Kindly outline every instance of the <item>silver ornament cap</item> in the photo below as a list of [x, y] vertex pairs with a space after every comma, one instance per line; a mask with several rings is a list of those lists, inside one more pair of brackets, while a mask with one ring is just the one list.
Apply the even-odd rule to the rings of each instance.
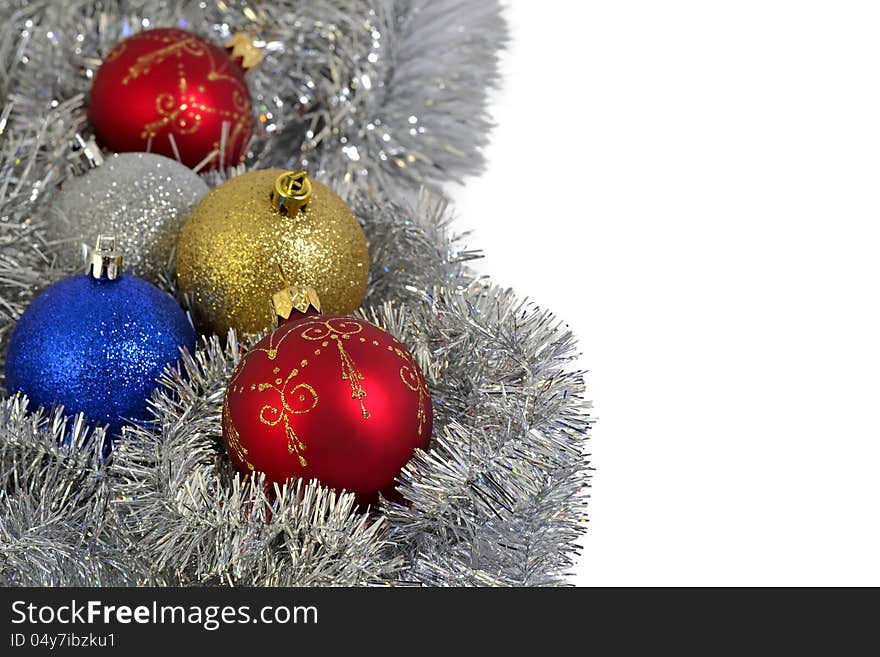
[[88, 273], [91, 277], [99, 280], [103, 278], [114, 280], [123, 274], [123, 257], [121, 253], [116, 250], [116, 240], [115, 236], [102, 235], [97, 238], [96, 245], [90, 254], [88, 266]]
[[81, 175], [90, 170], [100, 166], [104, 163], [104, 158], [94, 138], [84, 139], [82, 135], [76, 133], [72, 141], [68, 156], [72, 172], [76, 175]]

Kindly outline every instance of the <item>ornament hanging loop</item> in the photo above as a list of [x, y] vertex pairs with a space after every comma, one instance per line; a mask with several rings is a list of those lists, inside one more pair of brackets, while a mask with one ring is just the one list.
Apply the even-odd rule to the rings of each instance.
[[110, 236], [102, 235], [97, 238], [96, 245], [90, 256], [88, 267], [88, 275], [95, 279], [99, 280], [103, 278], [110, 280], [114, 280], [121, 276], [123, 269], [123, 255], [116, 250], [116, 241], [115, 236]]
[[274, 208], [281, 214], [285, 216], [296, 213], [307, 207], [312, 194], [312, 184], [305, 169], [293, 172], [287, 172], [278, 177], [275, 182], [273, 191], [270, 195], [270, 199]]

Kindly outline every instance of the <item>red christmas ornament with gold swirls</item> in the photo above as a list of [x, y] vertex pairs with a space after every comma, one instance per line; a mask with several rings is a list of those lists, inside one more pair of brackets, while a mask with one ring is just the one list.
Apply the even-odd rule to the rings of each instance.
[[273, 304], [282, 321], [276, 329], [247, 352], [234, 371], [225, 394], [223, 410], [223, 434], [228, 455], [240, 473], [264, 472], [270, 482], [283, 483], [292, 477], [317, 480], [327, 487], [356, 493], [361, 503], [375, 502], [380, 492], [393, 497], [395, 479], [416, 448], [427, 449], [431, 435], [433, 414], [430, 395], [423, 375], [412, 355], [397, 339], [369, 322], [349, 316], [320, 315], [316, 294], [308, 288], [287, 287], [273, 297]]
[[138, 33], [121, 42], [110, 51], [95, 75], [89, 102], [89, 116], [100, 145], [117, 152], [149, 151], [178, 159], [190, 168], [230, 166], [242, 162], [252, 131], [252, 101], [244, 76], [246, 70], [256, 65], [262, 56], [244, 35], [236, 35], [223, 49], [195, 33], [173, 28], [161, 28]]

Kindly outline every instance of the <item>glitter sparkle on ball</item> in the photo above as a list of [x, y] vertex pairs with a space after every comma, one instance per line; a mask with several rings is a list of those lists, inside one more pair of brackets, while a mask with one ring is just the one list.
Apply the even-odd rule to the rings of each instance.
[[83, 245], [93, 245], [98, 235], [115, 235], [117, 248], [126, 254], [126, 267], [133, 273], [154, 282], [169, 269], [181, 227], [188, 213], [209, 191], [207, 184], [189, 168], [167, 157], [148, 153], [124, 153], [110, 156], [80, 176], [66, 181], [49, 211], [49, 230], [61, 266], [68, 270], [81, 268], [83, 260]]
[[339, 314], [350, 313], [360, 306], [366, 293], [369, 273], [369, 259], [366, 237], [352, 210], [333, 190], [308, 176], [304, 171], [291, 172], [275, 169], [251, 171], [233, 178], [213, 190], [194, 208], [181, 231], [176, 256], [177, 281], [180, 292], [191, 300], [196, 324], [201, 331], [225, 337], [231, 327], [240, 334], [256, 334], [272, 325], [273, 314], [267, 301], [278, 288], [277, 266], [281, 265], [292, 281], [315, 288], [326, 311]]
[[8, 391], [25, 393], [33, 406], [49, 407], [60, 403], [69, 414], [82, 413], [89, 422], [108, 426], [111, 435], [117, 435], [125, 423], [149, 420], [148, 399], [165, 367], [177, 361], [182, 346], [192, 351], [195, 345], [195, 332], [187, 317], [171, 296], [136, 276], [121, 272], [122, 257], [116, 252], [112, 238], [102, 238], [92, 256], [89, 273], [76, 275], [54, 284], [37, 297], [26, 310], [12, 332], [6, 364], [6, 379]]

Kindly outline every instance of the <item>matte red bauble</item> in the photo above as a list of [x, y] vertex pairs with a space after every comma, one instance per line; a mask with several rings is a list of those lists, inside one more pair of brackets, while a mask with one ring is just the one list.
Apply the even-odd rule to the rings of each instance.
[[[179, 160], [186, 165], [194, 168], [214, 153], [206, 168], [235, 165], [242, 161], [252, 130], [252, 102], [244, 77], [245, 69], [226, 50], [193, 33], [177, 29], [164, 28], [146, 31], [129, 37], [111, 50], [96, 73], [89, 103], [89, 116], [100, 144], [115, 152], [151, 151]], [[225, 144], [224, 153], [220, 153], [221, 142]]]
[[223, 433], [228, 455], [241, 473], [264, 472], [270, 481], [282, 483], [293, 477], [316, 479], [328, 487], [356, 493], [360, 502], [375, 502], [378, 493], [393, 496], [395, 479], [416, 448], [427, 449], [432, 429], [432, 403], [422, 372], [407, 349], [388, 333], [367, 322], [353, 317], [296, 314], [248, 351], [235, 370], [226, 391], [223, 410]]

